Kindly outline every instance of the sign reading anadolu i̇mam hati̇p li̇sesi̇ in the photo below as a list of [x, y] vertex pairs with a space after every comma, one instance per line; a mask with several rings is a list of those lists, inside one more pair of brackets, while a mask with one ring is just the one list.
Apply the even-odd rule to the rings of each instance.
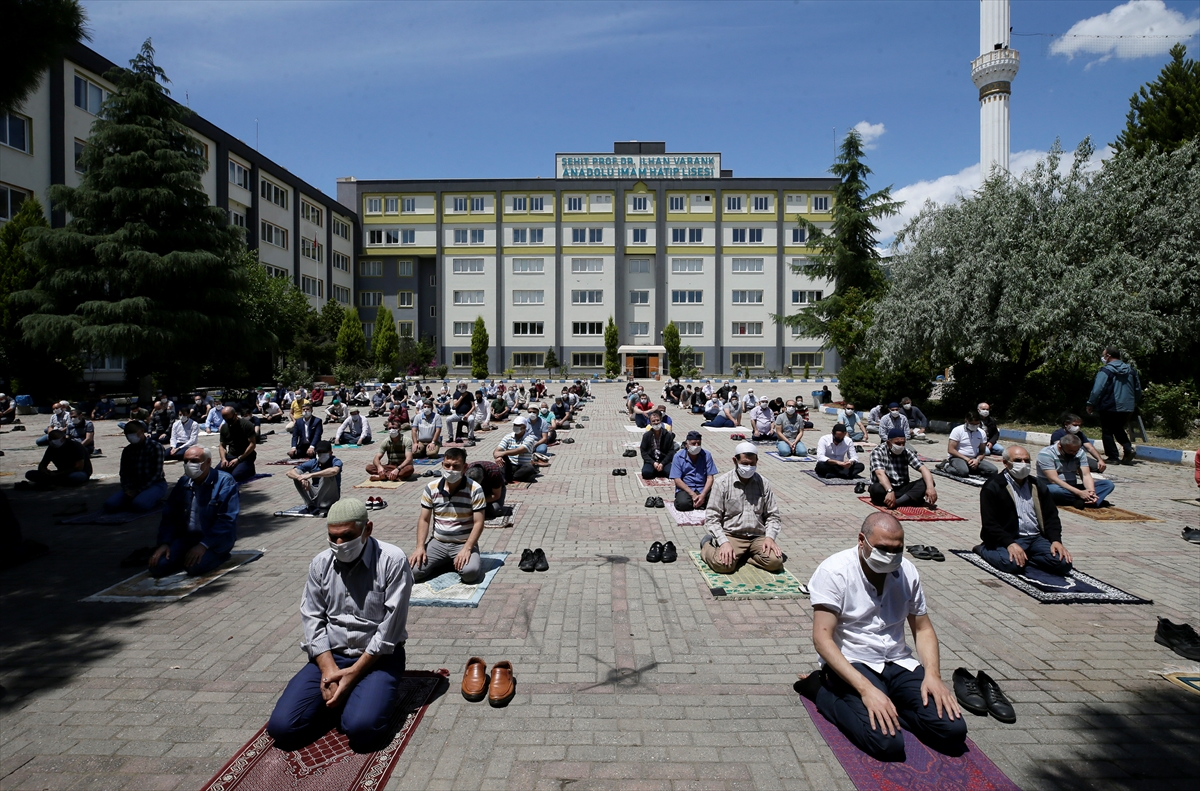
[[720, 154], [644, 154], [628, 155], [606, 154], [556, 154], [556, 177], [562, 179], [698, 179], [720, 177]]

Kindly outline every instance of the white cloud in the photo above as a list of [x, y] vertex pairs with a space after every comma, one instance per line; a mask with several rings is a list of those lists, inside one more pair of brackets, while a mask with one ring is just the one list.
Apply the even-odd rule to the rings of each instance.
[[1102, 62], [1114, 57], [1125, 59], [1158, 56], [1167, 52], [1176, 43], [1195, 37], [1200, 28], [1200, 15], [1189, 18], [1177, 11], [1167, 8], [1163, 0], [1131, 0], [1105, 13], [1079, 21], [1051, 45], [1050, 54], [1065, 55], [1072, 60], [1077, 55], [1099, 55]]
[[871, 149], [875, 148], [874, 141], [884, 134], [886, 130], [883, 123], [872, 124], [865, 120], [862, 120], [852, 128], [862, 137], [864, 149]]

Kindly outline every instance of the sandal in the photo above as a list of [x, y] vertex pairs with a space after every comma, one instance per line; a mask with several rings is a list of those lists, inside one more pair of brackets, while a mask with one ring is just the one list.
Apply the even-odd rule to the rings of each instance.
[[919, 545], [915, 545], [908, 547], [908, 550], [914, 558], [922, 560], [928, 560], [932, 559], [932, 555], [925, 546]]
[[926, 545], [922, 547], [928, 555], [930, 559], [936, 562], [945, 562], [945, 557], [943, 553], [935, 547]]

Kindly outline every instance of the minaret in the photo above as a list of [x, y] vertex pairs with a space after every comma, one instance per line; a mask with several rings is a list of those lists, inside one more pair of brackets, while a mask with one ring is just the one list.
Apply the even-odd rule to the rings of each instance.
[[1020, 62], [1019, 53], [1010, 48], [1010, 13], [1009, 0], [980, 0], [980, 56], [971, 63], [971, 75], [975, 86], [979, 89], [980, 119], [981, 178], [986, 180], [995, 164], [1007, 172], [1009, 166], [1010, 133], [1009, 105], [1012, 81], [1018, 71]]

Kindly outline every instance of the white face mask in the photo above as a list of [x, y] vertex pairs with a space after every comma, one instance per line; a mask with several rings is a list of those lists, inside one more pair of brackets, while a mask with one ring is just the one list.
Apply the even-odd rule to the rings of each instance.
[[850, 416], [854, 415], [855, 413], [853, 409], [845, 409], [844, 412], [845, 415]]
[[738, 475], [743, 478], [750, 478], [754, 476], [756, 472], [756, 465], [750, 464], [741, 464], [740, 462], [737, 466]]
[[313, 414], [311, 410], [303, 410], [302, 414], [305, 419], [310, 418]]
[[185, 476], [192, 480], [198, 480], [204, 476], [203, 465], [201, 462], [184, 462], [184, 472]]
[[889, 452], [894, 455], [903, 455], [905, 451], [905, 445], [889, 445]]
[[972, 424], [968, 423], [966, 426], [967, 430], [972, 432], [976, 431], [980, 428], [980, 424], [976, 423], [977, 424]]
[[788, 406], [790, 407], [786, 407], [786, 412], [789, 416], [793, 416], [797, 413], [797, 408], [793, 406]]
[[135, 433], [126, 433], [126, 437], [127, 441], [131, 444], [136, 444], [142, 442], [142, 437]]
[[980, 409], [982, 410], [978, 410], [978, 414], [982, 417], [986, 417], [990, 414], [990, 410], [984, 409]]
[[1080, 426], [1073, 425], [1069, 425], [1065, 427], [1067, 432], [1071, 434], [1077, 434], [1081, 431]]
[[430, 408], [426, 408], [424, 411], [424, 415], [427, 419], [432, 418], [433, 414], [433, 410]]
[[694, 446], [689, 444], [687, 447], [687, 451], [689, 455], [694, 456], [699, 455], [702, 449], [702, 447], [698, 445]]
[[1103, 364], [1107, 364], [1107, 359], [1104, 355], [1100, 355], [1100, 362]]
[[317, 459], [320, 464], [326, 464], [330, 462], [333, 454], [327, 453], [322, 453], [317, 455]]
[[442, 478], [449, 484], [456, 484], [462, 480], [464, 473], [458, 470], [442, 469]]
[[864, 537], [864, 543], [872, 550], [864, 559], [868, 567], [873, 571], [877, 573], [886, 574], [896, 570], [901, 564], [903, 557], [901, 552], [892, 553], [883, 551], [870, 545]]
[[1031, 467], [1029, 462], [1012, 462], [1009, 471], [1012, 476], [1015, 480], [1023, 480], [1029, 476], [1031, 471]]
[[899, 410], [889, 410], [889, 414], [893, 417], [896, 417], [900, 414]]
[[400, 436], [400, 431], [396, 430], [391, 430], [388, 432], [391, 439], [398, 439]]
[[350, 563], [358, 559], [365, 547], [366, 536], [361, 536], [349, 540], [340, 544], [332, 540], [328, 542], [336, 560], [343, 563]]
[[911, 404], [907, 404], [902, 406], [902, 408], [907, 411], [911, 411], [912, 407]]

